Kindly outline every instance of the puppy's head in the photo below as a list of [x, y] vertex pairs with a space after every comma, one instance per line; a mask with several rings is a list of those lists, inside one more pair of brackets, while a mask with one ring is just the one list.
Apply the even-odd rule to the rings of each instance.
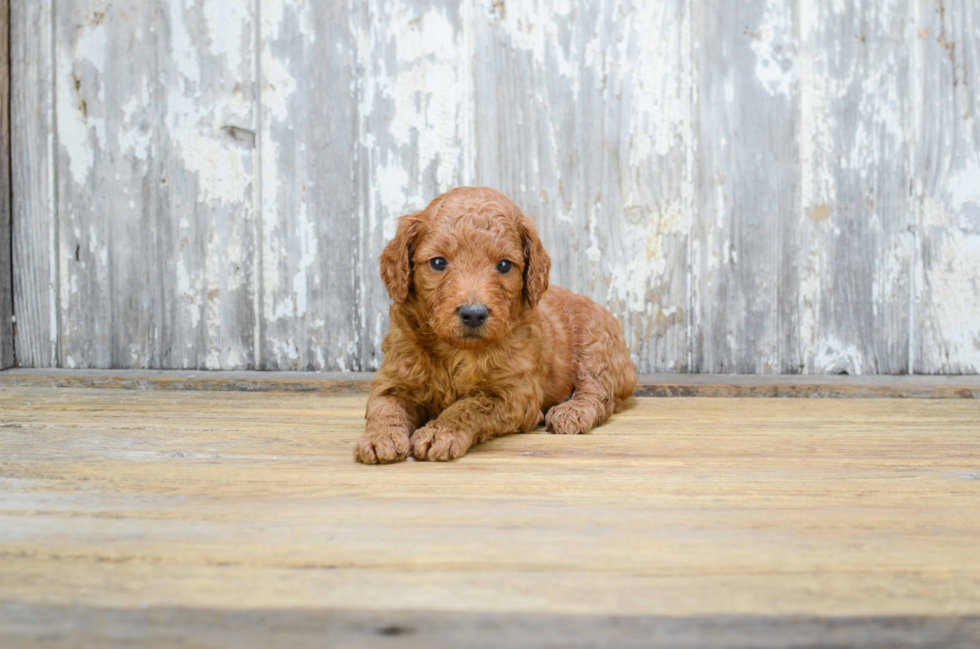
[[456, 188], [438, 197], [423, 210], [400, 218], [396, 235], [381, 255], [381, 276], [392, 300], [415, 310], [421, 327], [430, 331], [441, 340], [460, 348], [476, 349], [500, 340], [509, 334], [524, 309], [533, 308], [548, 287], [550, 260], [539, 239], [533, 224], [510, 199], [492, 188]]

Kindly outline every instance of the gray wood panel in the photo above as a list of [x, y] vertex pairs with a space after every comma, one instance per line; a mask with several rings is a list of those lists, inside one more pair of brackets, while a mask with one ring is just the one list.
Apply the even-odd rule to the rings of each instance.
[[[424, 207], [439, 194], [459, 185], [480, 184], [473, 171], [474, 140], [474, 95], [472, 87], [474, 3], [449, 0], [413, 0], [393, 3], [380, 0], [357, 2], [352, 31], [357, 40], [358, 154], [358, 185], [360, 230], [357, 315], [359, 330], [350, 342], [362, 360], [349, 368], [375, 370], [381, 363], [381, 342], [387, 329], [389, 297], [379, 279], [377, 259], [387, 241], [394, 235], [397, 217]], [[337, 362], [330, 369], [345, 367]]]
[[917, 247], [915, 275], [915, 371], [925, 373], [980, 373], [980, 6], [972, 0], [916, 2], [914, 49], [916, 75], [911, 93], [916, 102], [911, 131], [915, 149], [914, 164]]
[[454, 2], [413, 2], [403, 6], [380, 2], [315, 4], [271, 3], [262, 6], [262, 151], [263, 223], [262, 236], [263, 366], [268, 369], [343, 370], [377, 369], [381, 359], [380, 343], [387, 328], [389, 300], [378, 276], [377, 260], [400, 215], [420, 209], [437, 194], [470, 181], [464, 156], [471, 138], [465, 117], [470, 101], [468, 60], [457, 55], [456, 48], [465, 47], [464, 20]]
[[146, 6], [97, 0], [13, 0], [11, 7], [13, 275], [18, 366], [372, 371], [380, 365], [389, 301], [378, 276], [377, 258], [399, 215], [421, 208], [438, 193], [465, 183], [497, 186], [535, 217], [553, 260], [552, 282], [589, 295], [619, 316], [640, 372], [872, 373], [980, 372], [980, 128], [977, 103], [979, 10], [971, 2], [712, 2], [701, 0], [504, 3], [491, 0], [299, 1], [161, 0]]
[[14, 366], [13, 296], [11, 223], [10, 124], [10, 68], [9, 49], [10, 17], [8, 0], [0, 0], [0, 369]]
[[53, 0], [14, 0], [11, 4], [11, 167], [12, 177], [14, 313], [18, 319], [15, 344], [18, 365], [29, 367], [57, 367], [58, 309], [56, 238], [57, 234], [54, 203], [54, 171], [53, 148], [54, 136], [52, 20]]
[[709, 3], [700, 3], [694, 26], [698, 49], [698, 174], [697, 204], [692, 232], [693, 306], [693, 372], [776, 373], [795, 370], [799, 363], [797, 333], [798, 241], [795, 235], [800, 166], [799, 156], [798, 21], [795, 5], [776, 0], [761, 0], [721, 10]]
[[149, 7], [92, 0], [58, 0], [56, 15], [57, 206], [60, 273], [60, 363], [67, 367], [121, 367], [244, 368], [253, 366], [252, 242], [254, 154], [254, 25], [249, 4], [223, 0], [192, 4], [168, 2]]
[[909, 51], [910, 3], [884, 3], [871, 0], [840, 3], [828, 1], [801, 4], [802, 55], [801, 60], [801, 208], [794, 240], [800, 245], [793, 262], [799, 266], [799, 370], [815, 373], [894, 374], [909, 371], [910, 313], [910, 272], [913, 248], [910, 160], [909, 123], [910, 114]]
[[684, 371], [688, 369], [688, 251], [693, 190], [692, 69], [690, 47], [690, 13], [684, 0], [657, 3], [594, 2], [590, 3], [479, 3], [475, 18], [476, 182], [498, 187], [536, 218], [541, 236], [553, 259], [551, 282], [589, 295], [619, 316], [635, 360], [643, 371]]
[[360, 351], [350, 346], [358, 334], [357, 306], [359, 280], [357, 265], [360, 226], [355, 183], [357, 176], [357, 117], [354, 91], [356, 43], [351, 33], [350, 7], [347, 2], [300, 3], [279, 1], [262, 3], [260, 64], [262, 119], [260, 136], [262, 205], [260, 294], [261, 308], [260, 364], [264, 369], [285, 370], [355, 369], [359, 365]]
[[661, 616], [499, 612], [364, 610], [342, 610], [327, 608], [230, 609], [156, 606], [122, 609], [6, 601], [0, 602], [0, 641], [15, 647], [55, 649], [94, 646], [110, 649], [175, 648], [193, 645], [246, 649], [286, 646], [296, 649], [321, 648], [329, 637], [329, 645], [354, 649], [436, 649], [458, 647], [470, 649], [551, 649], [555, 647], [602, 647], [606, 649], [738, 649], [783, 649], [830, 646], [840, 649], [887, 647], [891, 649], [974, 649], [980, 642], [980, 618], [973, 616], [871, 616], [825, 617], [798, 615], [729, 615]]

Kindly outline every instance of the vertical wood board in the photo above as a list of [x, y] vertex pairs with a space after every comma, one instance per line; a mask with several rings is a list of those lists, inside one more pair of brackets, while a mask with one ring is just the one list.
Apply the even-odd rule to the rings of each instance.
[[252, 236], [254, 155], [253, 18], [249, 4], [220, 0], [191, 4], [175, 1], [147, 7], [94, 0], [58, 0], [56, 16], [56, 48], [57, 192], [60, 329], [59, 363], [67, 367], [253, 368]]
[[970, 0], [916, 2], [914, 45], [915, 74], [912, 94], [915, 100], [914, 123], [909, 133], [915, 152], [913, 160], [917, 242], [915, 273], [915, 371], [919, 373], [980, 373], [980, 98], [980, 5]]
[[360, 354], [350, 344], [358, 335], [356, 300], [360, 277], [357, 272], [359, 217], [355, 191], [357, 143], [356, 101], [353, 92], [355, 43], [350, 32], [350, 5], [345, 2], [301, 3], [282, 0], [263, 0], [260, 5], [262, 41], [260, 47], [261, 108], [260, 153], [262, 158], [261, 175], [260, 290], [260, 364], [265, 369], [284, 370], [357, 369]]
[[778, 0], [758, 0], [725, 12], [700, 3], [695, 23], [698, 63], [698, 167], [697, 204], [692, 232], [693, 308], [693, 371], [712, 373], [779, 373], [798, 364], [796, 296], [798, 288], [795, 216], [798, 204], [799, 158], [798, 17], [796, 7]]
[[57, 367], [58, 314], [57, 265], [57, 235], [54, 186], [54, 159], [53, 150], [55, 134], [53, 96], [53, 0], [14, 0], [11, 4], [11, 132], [12, 238], [14, 313], [18, 319], [15, 342], [18, 365], [28, 367]]
[[397, 217], [423, 208], [436, 196], [456, 186], [482, 184], [473, 172], [474, 141], [474, 92], [472, 87], [474, 2], [455, 2], [451, 0], [359, 1], [352, 29], [358, 43], [357, 56], [358, 140], [358, 190], [360, 213], [357, 320], [361, 331], [351, 342], [359, 352], [361, 369], [376, 369], [382, 361], [381, 342], [387, 330], [389, 299], [379, 277], [378, 258], [386, 242], [394, 235]]
[[9, 4], [8, 0], [0, 0], [0, 370], [15, 364], [14, 345], [13, 294], [11, 223], [10, 114], [10, 45], [9, 41], [10, 19]]
[[659, 3], [523, 3], [481, 2], [475, 15], [476, 175], [478, 183], [500, 188], [534, 217], [553, 262], [551, 282], [588, 295], [618, 315], [640, 371], [683, 371], [688, 369], [688, 249], [694, 188], [691, 168], [693, 145], [690, 15], [686, 1]]
[[802, 4], [801, 103], [801, 198], [797, 231], [800, 292], [798, 298], [800, 340], [799, 369], [810, 373], [899, 374], [909, 372], [910, 274], [913, 247], [909, 132], [910, 121], [909, 44], [909, 3], [867, 1], [840, 4], [828, 1]]

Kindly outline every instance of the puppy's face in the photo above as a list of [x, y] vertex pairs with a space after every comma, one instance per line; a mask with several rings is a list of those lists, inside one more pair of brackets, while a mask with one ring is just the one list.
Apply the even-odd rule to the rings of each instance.
[[[456, 348], [475, 349], [500, 341], [510, 333], [524, 309], [533, 307], [546, 288], [550, 262], [530, 222], [510, 200], [495, 190], [480, 188], [460, 188], [438, 198], [422, 212], [400, 219], [399, 231], [382, 256], [382, 274], [393, 300], [414, 305], [420, 326]], [[397, 263], [402, 256], [408, 267], [407, 272], [392, 272], [385, 264]], [[407, 280], [406, 291], [400, 283]]]
[[511, 330], [523, 307], [523, 283], [524, 260], [521, 236], [515, 223], [505, 215], [489, 212], [467, 213], [434, 219], [419, 240], [414, 256], [413, 284], [419, 300], [427, 312], [430, 325], [438, 338], [461, 348], [477, 347], [503, 339]]

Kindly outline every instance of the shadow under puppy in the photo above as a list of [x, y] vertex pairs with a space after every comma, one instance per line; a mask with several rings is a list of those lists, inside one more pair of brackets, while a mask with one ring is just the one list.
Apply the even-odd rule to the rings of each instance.
[[397, 232], [380, 257], [381, 276], [393, 303], [390, 310], [390, 328], [382, 346], [384, 361], [372, 384], [366, 415], [366, 432], [356, 444], [354, 459], [368, 464], [403, 461], [410, 452], [420, 460], [450, 460], [463, 456], [471, 446], [497, 436], [534, 429], [544, 417], [548, 432], [579, 435], [605, 422], [619, 405], [631, 396], [636, 384], [636, 372], [615, 316], [589, 299], [549, 284], [550, 261], [532, 223], [510, 199], [495, 189], [460, 187], [435, 198], [424, 210], [399, 218]]

